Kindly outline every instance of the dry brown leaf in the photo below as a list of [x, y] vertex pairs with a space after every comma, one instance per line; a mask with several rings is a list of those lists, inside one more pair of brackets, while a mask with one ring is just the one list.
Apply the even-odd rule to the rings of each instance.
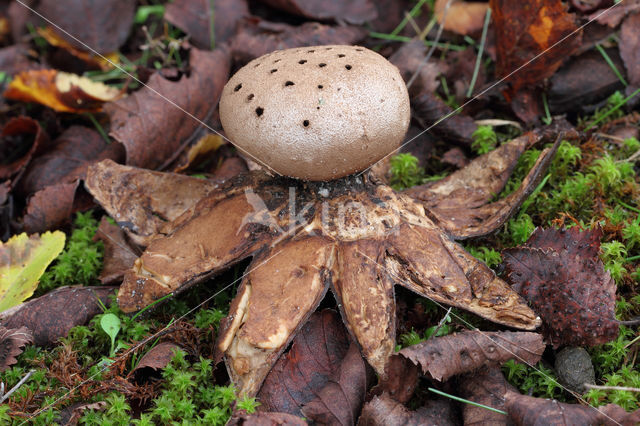
[[3, 314], [2, 323], [7, 327], [15, 328], [20, 327], [27, 327], [33, 335], [33, 342], [39, 346], [47, 346], [56, 342], [58, 338], [67, 336], [68, 330], [77, 325], [83, 325], [96, 315], [102, 312], [102, 304], [110, 305], [110, 296], [117, 287], [97, 286], [93, 287], [71, 286], [64, 286], [56, 289], [42, 296], [22, 304]]
[[516, 426], [549, 424], [567, 426], [600, 425], [612, 426], [617, 425], [630, 426], [637, 425], [640, 421], [640, 410], [630, 413], [625, 412], [622, 408], [614, 404], [609, 404], [603, 407], [584, 406], [579, 404], [568, 404], [548, 399], [538, 398], [522, 395], [516, 392], [506, 392], [505, 397], [505, 406], [511, 420]]
[[119, 64], [119, 56], [118, 52], [107, 53], [102, 56], [98, 56], [83, 49], [79, 49], [70, 43], [57, 33], [50, 27], [41, 27], [37, 29], [38, 34], [44, 38], [50, 45], [63, 49], [72, 55], [78, 58], [84, 62], [90, 67], [94, 67], [106, 71], [114, 68], [114, 64]]
[[[78, 49], [87, 50], [87, 48], [81, 41], [100, 53], [105, 54], [117, 51], [126, 40], [131, 30], [136, 10], [136, 2], [132, 0], [93, 0], [89, 2], [82, 0], [40, 0], [37, 10], [45, 17], [74, 37], [68, 35], [61, 31], [61, 36]], [[82, 18], [78, 19], [78, 14], [69, 11], [82, 11]]]
[[246, 412], [236, 411], [226, 424], [228, 426], [298, 426], [305, 426], [309, 424], [304, 419], [287, 413], [271, 412], [259, 412], [252, 414], [247, 414]]
[[402, 356], [421, 366], [424, 374], [429, 374], [434, 380], [445, 381], [455, 375], [472, 372], [484, 366], [498, 366], [510, 359], [515, 359], [531, 365], [539, 361], [545, 348], [541, 334], [525, 332], [484, 332], [478, 330], [463, 332], [436, 338], [402, 349], [396, 356]]
[[124, 93], [99, 82], [95, 82], [86, 77], [51, 69], [20, 72], [10, 83], [3, 95], [7, 99], [24, 102], [37, 102], [60, 112], [92, 112], [101, 111], [104, 103], [114, 101], [122, 97]]
[[[462, 397], [471, 401], [504, 411], [505, 409], [505, 400], [504, 395], [509, 391], [518, 391], [506, 381], [499, 367], [487, 367], [473, 373], [461, 377], [458, 381], [460, 392]], [[468, 404], [464, 404], [463, 411], [464, 424], [467, 426], [478, 425], [507, 425], [508, 418], [503, 414], [488, 410], [484, 408]]]
[[14, 328], [2, 326], [0, 326], [0, 372], [7, 370], [12, 365], [17, 363], [17, 356], [22, 353], [24, 346], [33, 342], [33, 337], [30, 331], [25, 327]]
[[40, 67], [38, 63], [30, 61], [28, 58], [28, 50], [27, 46], [20, 44], [15, 44], [0, 49], [0, 69], [8, 75], [12, 76], [18, 73], [33, 69], [36, 69]]
[[376, 18], [377, 16], [377, 11], [371, 0], [352, 0], [348, 1], [338, 0], [260, 0], [263, 2], [288, 13], [305, 17], [314, 20], [323, 21], [332, 20], [338, 22], [344, 22], [355, 25], [361, 25]]
[[158, 72], [152, 75], [147, 85], [130, 96], [105, 106], [105, 110], [111, 118], [111, 136], [125, 146], [127, 155], [127, 164], [152, 169], [160, 167], [168, 160], [172, 158], [188, 138], [192, 137], [201, 126], [199, 120], [206, 122], [216, 105], [223, 87], [227, 80], [230, 66], [229, 56], [226, 50], [219, 48], [211, 52], [192, 49], [190, 53], [190, 61], [191, 71], [189, 77], [184, 76], [178, 81], [173, 82], [165, 79]]
[[367, 390], [373, 378], [373, 372], [363, 359], [356, 344], [352, 343], [347, 353], [342, 361], [339, 369], [334, 375], [317, 393], [317, 397], [305, 404], [302, 410], [304, 417], [317, 424], [334, 425], [351, 425], [355, 424], [363, 406]]
[[131, 375], [140, 374], [143, 369], [148, 368], [155, 370], [160, 370], [165, 368], [170, 362], [177, 352], [183, 350], [180, 346], [172, 342], [162, 342], [152, 348], [146, 353], [142, 357], [139, 361], [136, 366], [131, 372]]
[[421, 425], [440, 426], [452, 426], [458, 424], [453, 408], [448, 402], [441, 400], [433, 400], [427, 401], [427, 405], [415, 411], [411, 411], [402, 404], [391, 398], [386, 394], [374, 397], [371, 401], [365, 404], [358, 422], [358, 426], [417, 426]]
[[103, 411], [107, 408], [108, 404], [106, 401], [100, 401], [92, 403], [78, 402], [70, 405], [62, 409], [58, 418], [56, 419], [59, 425], [68, 426], [73, 426], [77, 425], [81, 417], [84, 415], [86, 410]]
[[613, 340], [619, 333], [619, 325], [615, 317], [615, 300], [616, 285], [609, 273], [605, 271], [604, 266], [598, 255], [602, 233], [600, 228], [581, 232], [575, 227], [570, 229], [559, 230], [554, 228], [546, 229], [538, 228], [524, 245], [503, 251], [506, 277], [516, 291], [520, 293], [540, 315], [543, 320], [545, 335], [554, 346], [592, 346]]
[[620, 40], [619, 44], [620, 54], [624, 62], [627, 72], [629, 83], [634, 86], [640, 86], [640, 12], [636, 12], [626, 18], [622, 24], [620, 31]]
[[[489, 7], [488, 3], [476, 2], [441, 0], [436, 0], [434, 7], [435, 15], [439, 24], [442, 25], [444, 17], [444, 29], [458, 34], [465, 35], [478, 32], [482, 29], [486, 13]], [[445, 17], [444, 12], [448, 1], [452, 1]]]
[[69, 221], [74, 210], [74, 202], [79, 181], [68, 183], [63, 183], [50, 185], [38, 191], [28, 198], [24, 216], [22, 220], [24, 231], [30, 234], [37, 233], [56, 228]]
[[[570, 56], [581, 45], [581, 31], [563, 40], [577, 29], [574, 15], [567, 12], [567, 7], [559, 0], [539, 0], [524, 2], [515, 2], [507, 0], [491, 0], [490, 4], [493, 12], [497, 54], [496, 73], [499, 78], [508, 75], [541, 53], [545, 53], [507, 79], [512, 85], [505, 93], [509, 101], [521, 88], [532, 89], [535, 85], [554, 74], [564, 60]], [[553, 44], [563, 41], [552, 49]]]
[[441, 61], [437, 62], [433, 59], [423, 64], [428, 49], [422, 40], [416, 39], [402, 45], [388, 60], [398, 68], [405, 82], [409, 83], [415, 72], [419, 70], [419, 74], [410, 88], [410, 93], [416, 93], [427, 92], [432, 93], [436, 91], [440, 84], [439, 79], [440, 74], [444, 73], [446, 69], [446, 65]]
[[[0, 179], [6, 179], [14, 176], [25, 169], [32, 157], [47, 148], [50, 143], [49, 137], [40, 126], [36, 120], [23, 116], [10, 119], [4, 126], [0, 135], [0, 153], [3, 160], [0, 166]], [[20, 156], [15, 155], [19, 152], [25, 152]], [[28, 145], [29, 149], [25, 150]]]
[[274, 23], [255, 18], [241, 20], [237, 35], [232, 40], [231, 45], [234, 61], [239, 64], [245, 64], [253, 59], [275, 50], [315, 45], [328, 45], [337, 44], [352, 45], [365, 38], [367, 33], [363, 28], [351, 26], [329, 26], [314, 22], [308, 22], [298, 26], [293, 26], [282, 23]]
[[[234, 36], [237, 24], [240, 19], [249, 16], [249, 10], [246, 0], [217, 0], [213, 2], [206, 0], [176, 0], [167, 4], [164, 16], [166, 20], [189, 34], [191, 40], [196, 47], [203, 49], [211, 49], [213, 42], [216, 47], [228, 41]], [[211, 21], [212, 15], [214, 20], [213, 25]], [[210, 33], [213, 28], [214, 34]]]
[[[469, 146], [471, 145], [473, 131], [477, 130], [477, 126], [471, 117], [463, 114], [453, 114], [453, 109], [447, 105], [444, 101], [433, 93], [428, 91], [423, 91], [411, 99], [411, 103], [414, 114], [421, 120], [423, 125], [430, 128], [431, 132], [447, 141]], [[440, 122], [439, 121], [450, 114], [448, 118]], [[434, 126], [435, 122], [439, 122], [438, 124]]]
[[28, 195], [36, 192], [48, 186], [63, 183], [72, 183], [79, 179], [84, 179], [88, 166], [94, 162], [106, 159], [121, 161], [124, 157], [124, 151], [122, 145], [118, 143], [108, 143], [96, 130], [86, 127], [74, 125], [65, 130], [60, 136], [50, 143], [50, 148], [45, 151], [31, 162], [20, 182], [19, 189], [23, 195]]
[[325, 310], [313, 314], [295, 338], [290, 350], [278, 360], [267, 376], [258, 396], [263, 408], [268, 411], [281, 412], [302, 416], [301, 407], [313, 399], [331, 377], [340, 367], [340, 363], [347, 353], [350, 344], [350, 340], [337, 312], [330, 310]]

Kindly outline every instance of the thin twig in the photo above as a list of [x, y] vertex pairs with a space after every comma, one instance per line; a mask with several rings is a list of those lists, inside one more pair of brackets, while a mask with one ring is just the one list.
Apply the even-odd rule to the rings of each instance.
[[20, 387], [34, 374], [36, 370], [30, 370], [19, 382], [0, 399], [0, 404], [1, 404], [10, 397], [12, 393], [13, 393]]
[[444, 324], [449, 316], [451, 312], [452, 308], [453, 307], [449, 307], [445, 316], [441, 319], [439, 323], [431, 335], [431, 337], [436, 337], [438, 332]]
[[640, 388], [629, 387], [613, 386], [607, 386], [595, 385], [587, 383], [583, 383], [584, 387], [589, 389], [608, 390], [625, 391], [636, 392], [640, 392]]

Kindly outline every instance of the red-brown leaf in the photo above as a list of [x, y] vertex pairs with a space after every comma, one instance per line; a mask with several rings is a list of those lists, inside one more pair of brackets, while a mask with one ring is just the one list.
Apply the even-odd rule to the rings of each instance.
[[20, 189], [24, 195], [34, 193], [52, 184], [65, 183], [70, 183], [85, 177], [87, 167], [94, 162], [109, 158], [115, 161], [122, 161], [124, 156], [122, 145], [118, 143], [107, 143], [97, 131], [83, 126], [71, 126], [66, 130], [55, 140], [51, 143], [52, 148], [32, 161], [21, 181]]
[[355, 25], [360, 25], [377, 18], [377, 11], [371, 0], [351, 0], [347, 1], [341, 0], [261, 0], [261, 1], [286, 12], [319, 21], [333, 20], [339, 22], [343, 21]]
[[[74, 37], [71, 37], [59, 30], [61, 36], [74, 46], [83, 50], [88, 50], [78, 39], [100, 53], [110, 53], [116, 51], [126, 40], [131, 30], [137, 3], [133, 0], [95, 0], [88, 2], [84, 0], [42, 0], [39, 5], [38, 10], [45, 18], [53, 22]], [[69, 13], [73, 10], [83, 13], [80, 20], [77, 13]]]
[[506, 0], [490, 0], [491, 8], [493, 12], [497, 54], [496, 72], [499, 77], [506, 76], [546, 50], [546, 53], [524, 67], [508, 79], [512, 86], [506, 93], [509, 99], [523, 87], [531, 88], [553, 74], [562, 63], [564, 59], [568, 57], [581, 45], [581, 32], [568, 38], [550, 50], [553, 45], [566, 37], [577, 29], [574, 15], [567, 12], [566, 7], [560, 0], [539, 0], [523, 2]]
[[73, 286], [59, 288], [45, 295], [27, 302], [11, 310], [9, 316], [3, 318], [3, 325], [10, 328], [27, 327], [33, 334], [34, 343], [39, 346], [46, 346], [54, 342], [61, 337], [65, 337], [70, 329], [77, 325], [84, 325], [94, 316], [103, 311], [98, 299], [107, 306], [110, 302], [109, 295], [113, 294], [116, 287], [87, 287]]
[[[201, 120], [206, 120], [212, 110], [216, 105], [222, 89], [227, 80], [230, 66], [229, 55], [225, 49], [217, 49], [211, 52], [192, 49], [190, 56], [191, 74], [176, 82], [168, 81], [157, 73], [151, 76], [148, 86], [127, 97], [116, 102], [105, 105], [105, 110], [111, 117], [111, 135], [125, 146], [127, 155], [127, 164], [152, 169], [162, 166], [201, 125], [198, 121], [185, 113], [185, 111]], [[168, 99], [163, 99], [157, 92]]]
[[23, 223], [24, 231], [28, 233], [36, 233], [55, 228], [68, 221], [71, 216], [74, 209], [73, 206], [79, 181], [75, 181], [70, 183], [61, 183], [48, 186], [32, 195], [28, 200], [27, 204], [26, 213], [23, 218]]
[[617, 336], [619, 327], [615, 319], [615, 283], [598, 257], [600, 241], [603, 232], [599, 229], [582, 232], [575, 228], [561, 230], [551, 229], [536, 229], [525, 245], [503, 251], [505, 270], [507, 279], [516, 291], [526, 299], [543, 320], [545, 335], [555, 347], [562, 345], [575, 346], [592, 346], [610, 341]]
[[177, 351], [181, 350], [180, 346], [172, 342], [164, 342], [155, 346], [146, 353], [140, 360], [135, 368], [131, 373], [134, 374], [145, 368], [150, 368], [154, 370], [162, 369], [167, 366]]
[[25, 327], [15, 328], [0, 326], [0, 372], [4, 371], [17, 362], [16, 358], [22, 351], [22, 349], [26, 344], [33, 343], [33, 337], [30, 331]]
[[538, 398], [522, 395], [516, 392], [507, 392], [505, 396], [505, 405], [511, 421], [516, 425], [541, 425], [545, 424], [569, 426], [596, 425], [621, 425], [628, 426], [637, 425], [640, 420], [640, 410], [627, 414], [624, 409], [614, 404], [609, 404], [603, 407], [596, 408], [591, 406], [585, 406], [578, 404], [568, 404], [548, 399]]
[[342, 361], [340, 368], [318, 393], [316, 398], [304, 405], [301, 410], [305, 417], [318, 424], [331, 425], [353, 425], [356, 421], [364, 403], [365, 395], [373, 376], [373, 371], [364, 360], [356, 344], [352, 343], [346, 355]]
[[487, 365], [498, 366], [510, 359], [523, 360], [529, 364], [534, 364], [539, 361], [545, 348], [541, 334], [526, 332], [484, 332], [478, 330], [462, 332], [429, 340], [403, 349], [395, 356], [402, 356], [421, 366], [424, 374], [428, 374], [435, 380], [444, 381], [457, 374], [468, 373]]
[[[213, 2], [206, 0], [177, 0], [167, 4], [164, 16], [166, 20], [186, 32], [195, 46], [202, 49], [210, 49], [212, 39], [210, 31], [214, 30], [213, 40], [216, 47], [229, 40], [235, 33], [237, 23], [240, 19], [249, 16], [249, 10], [246, 0], [217, 0]], [[213, 26], [210, 21], [212, 14], [214, 18]], [[213, 10], [210, 9], [213, 4]]]
[[313, 399], [324, 386], [334, 372], [340, 368], [340, 363], [347, 353], [349, 346], [349, 337], [337, 313], [330, 310], [325, 310], [319, 313], [314, 313], [295, 338], [290, 351], [279, 359], [266, 378], [258, 396], [263, 408], [268, 411], [281, 412], [302, 416], [301, 407]]

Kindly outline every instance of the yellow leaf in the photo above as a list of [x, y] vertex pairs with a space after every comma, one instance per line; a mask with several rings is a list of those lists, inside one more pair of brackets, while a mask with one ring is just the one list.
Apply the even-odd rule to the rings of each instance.
[[59, 35], [50, 27], [41, 27], [37, 29], [39, 35], [41, 35], [49, 44], [63, 49], [90, 65], [99, 67], [101, 70], [106, 71], [114, 68], [113, 64], [119, 64], [119, 57], [117, 52], [113, 52], [102, 56], [96, 56], [89, 52], [74, 47]]
[[4, 244], [0, 242], [0, 312], [17, 305], [32, 295], [37, 285], [39, 279], [47, 267], [62, 251], [65, 241], [65, 235], [62, 231], [45, 232], [41, 236], [37, 234], [29, 236], [25, 233], [13, 236]]
[[32, 70], [19, 73], [11, 82], [4, 94], [5, 98], [18, 101], [29, 102], [38, 102], [60, 112], [72, 112], [101, 111], [103, 103], [116, 100], [125, 95], [121, 91], [99, 82], [94, 82], [88, 78], [51, 69], [44, 70]]

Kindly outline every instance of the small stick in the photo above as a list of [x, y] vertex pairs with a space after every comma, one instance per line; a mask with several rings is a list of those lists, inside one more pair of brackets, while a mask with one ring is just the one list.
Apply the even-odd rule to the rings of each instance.
[[615, 386], [605, 386], [595, 385], [587, 383], [583, 383], [584, 387], [589, 389], [608, 390], [625, 391], [636, 392], [640, 392], [640, 388], [627, 387]]
[[21, 386], [34, 374], [36, 370], [30, 370], [19, 382], [0, 399], [0, 404], [1, 404], [10, 397], [12, 393], [13, 393]]

